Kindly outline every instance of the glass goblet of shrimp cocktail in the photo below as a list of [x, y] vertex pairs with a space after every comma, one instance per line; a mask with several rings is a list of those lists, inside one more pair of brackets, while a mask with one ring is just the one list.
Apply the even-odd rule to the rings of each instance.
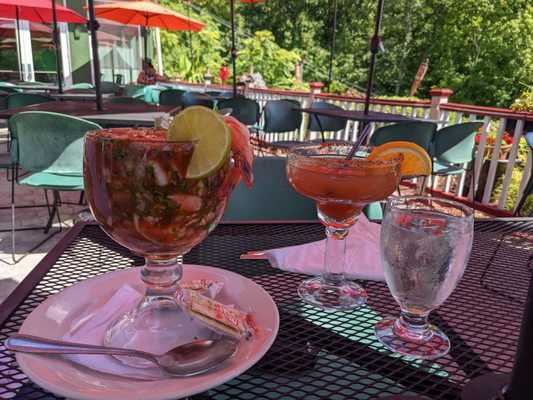
[[326, 245], [323, 275], [305, 280], [298, 286], [298, 292], [303, 301], [326, 310], [346, 310], [358, 307], [366, 301], [366, 291], [356, 283], [345, 280], [344, 269], [346, 246], [346, 238], [349, 228], [355, 224], [364, 206], [369, 203], [382, 200], [392, 194], [397, 187], [400, 179], [400, 168], [403, 157], [400, 153], [386, 160], [370, 160], [359, 158], [345, 159], [353, 146], [348, 145], [328, 144], [311, 144], [293, 147], [287, 157], [287, 178], [296, 191], [314, 200], [316, 204], [319, 219], [326, 227]]
[[[252, 180], [252, 164], [253, 155], [246, 129], [230, 117], [225, 119], [213, 111], [203, 107], [191, 107], [174, 118], [168, 131], [151, 129], [117, 128], [87, 132], [85, 139], [84, 172], [86, 194], [93, 215], [105, 232], [117, 242], [145, 258], [145, 264], [141, 270], [141, 278], [146, 286], [146, 292], [137, 306], [110, 325], [105, 334], [104, 343], [111, 346], [132, 348], [160, 354], [183, 343], [210, 337], [212, 331], [195, 321], [191, 321], [181, 310], [174, 297], [183, 269], [177, 259], [203, 240], [215, 227], [221, 218], [233, 189], [242, 177], [250, 187]], [[129, 365], [144, 366], [144, 361], [132, 358]]]

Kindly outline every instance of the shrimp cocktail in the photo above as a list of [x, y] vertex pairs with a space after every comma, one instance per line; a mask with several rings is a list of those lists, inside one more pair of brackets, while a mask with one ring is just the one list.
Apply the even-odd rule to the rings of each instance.
[[369, 148], [359, 152], [361, 157], [346, 159], [352, 145], [326, 144], [311, 144], [291, 148], [287, 161], [287, 178], [296, 191], [314, 200], [316, 204], [319, 219], [326, 227], [326, 239], [325, 262], [322, 276], [305, 280], [298, 286], [298, 292], [303, 301], [326, 310], [346, 310], [358, 307], [366, 301], [366, 291], [354, 282], [347, 281], [344, 277], [344, 269], [346, 246], [345, 238], [348, 234], [348, 229], [355, 224], [363, 208], [367, 204], [383, 200], [393, 193], [397, 187], [404, 168], [402, 164], [405, 152], [395, 150], [390, 152], [386, 149], [378, 147], [366, 157]]
[[242, 178], [251, 187], [253, 155], [247, 128], [231, 117], [223, 117], [214, 111], [203, 107], [191, 107], [175, 116], [168, 130], [123, 128], [108, 129], [88, 132], [85, 137], [84, 174], [86, 195], [93, 215], [105, 232], [119, 243], [145, 258], [146, 262], [141, 271], [141, 277], [146, 286], [146, 293], [137, 307], [121, 317], [107, 329], [104, 340], [107, 345], [140, 349], [159, 354], [182, 343], [209, 335], [205, 327], [185, 317], [172, 296], [177, 290], [183, 269], [177, 259], [203, 240], [215, 227], [223, 214], [232, 191]]

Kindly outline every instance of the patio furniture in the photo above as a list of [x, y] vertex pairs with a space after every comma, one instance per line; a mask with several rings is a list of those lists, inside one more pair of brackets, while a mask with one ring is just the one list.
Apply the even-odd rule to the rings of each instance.
[[166, 105], [172, 105], [181, 106], [182, 102], [183, 94], [187, 92], [185, 90], [177, 89], [169, 89], [162, 91], [159, 95], [159, 104]]
[[105, 81], [101, 81], [100, 84], [102, 94], [112, 94], [116, 95], [120, 93], [121, 88], [117, 83], [113, 82]]
[[243, 182], [237, 187], [231, 195], [228, 207], [223, 216], [223, 220], [317, 220], [317, 213], [314, 201], [297, 193], [286, 179], [286, 159], [282, 157], [256, 157], [253, 164], [254, 180], [253, 187], [249, 189]]
[[[530, 165], [530, 173], [529, 178], [525, 186], [520, 199], [515, 209], [514, 214], [516, 215], [520, 215], [522, 209], [529, 195], [533, 194], [533, 159]], [[530, 153], [533, 154], [533, 132], [526, 133], [526, 140], [528, 145], [530, 149]], [[533, 214], [533, 210], [529, 215], [532, 216]]]
[[210, 96], [200, 92], [190, 91], [184, 93], [182, 97], [182, 108], [184, 109], [190, 106], [196, 105], [205, 107], [213, 109], [216, 103], [215, 99]]
[[295, 139], [302, 124], [302, 113], [293, 109], [301, 106], [298, 101], [290, 99], [283, 99], [281, 100], [271, 100], [266, 102], [262, 112], [264, 115], [264, 125], [260, 130], [264, 135], [271, 134], [283, 134], [284, 140], [274, 139], [276, 140], [265, 140], [266, 145], [285, 151], [290, 147], [297, 144], [302, 143], [302, 141]]
[[38, 104], [57, 101], [51, 97], [38, 94], [28, 93], [16, 93], [9, 95], [6, 99], [6, 108], [9, 109], [18, 108]]
[[[301, 244], [324, 239], [324, 228], [320, 223], [289, 222], [249, 223], [222, 223], [200, 244], [184, 256], [184, 264], [198, 264], [220, 267], [244, 276], [261, 285], [275, 301], [279, 313], [280, 327], [275, 342], [257, 364], [231, 380], [195, 397], [219, 399], [282, 398], [288, 400], [307, 398], [340, 399], [372, 399], [400, 396], [415, 399], [419, 397], [435, 400], [458, 400], [463, 387], [474, 378], [489, 372], [508, 374], [512, 371], [530, 275], [531, 253], [524, 245], [524, 240], [533, 228], [532, 221], [479, 221], [475, 222], [474, 247], [468, 266], [456, 290], [438, 311], [430, 315], [430, 320], [442, 326], [453, 344], [449, 354], [433, 362], [419, 362], [387, 352], [373, 336], [373, 325], [384, 315], [397, 313], [398, 307], [384, 282], [364, 281], [369, 303], [356, 311], [330, 313], [302, 304], [295, 289], [304, 275], [285, 272], [272, 268], [267, 260], [240, 259], [240, 255], [252, 250], [261, 250]], [[33, 310], [63, 288], [107, 272], [124, 270], [142, 264], [145, 260], [116, 243], [95, 224], [78, 223], [16, 289], [0, 307], [0, 334], [3, 338], [13, 335]], [[60, 398], [30, 381], [20, 368], [13, 353], [1, 347], [0, 365], [3, 380], [2, 393], [5, 398]], [[106, 391], [101, 382], [115, 381], [125, 387], [123, 380], [66, 361], [66, 377], [49, 363], [56, 359], [35, 355], [34, 364], [44, 369], [59, 387], [67, 383], [70, 376], [83, 375], [82, 392], [105, 396]], [[144, 383], [152, 389], [184, 384], [182, 378]], [[90, 298], [93, 304], [103, 304], [103, 289], [90, 294], [79, 292], [80, 297]], [[65, 304], [64, 313], [52, 316], [63, 319], [77, 316], [69, 303]], [[41, 329], [41, 336], [59, 334]], [[127, 385], [138, 385], [132, 380], [128, 380]], [[252, 315], [262, 310], [252, 309]]]
[[220, 100], [217, 105], [219, 110], [227, 109], [231, 109], [230, 115], [234, 117], [242, 123], [247, 126], [253, 126], [257, 124], [259, 120], [260, 114], [260, 107], [258, 103], [254, 100], [245, 98], [230, 98], [228, 99]]
[[124, 88], [124, 96], [127, 97], [140, 98], [144, 99], [145, 89], [145, 85], [135, 84], [131, 84], [129, 85], [125, 85]]
[[420, 146], [429, 154], [431, 154], [431, 147], [437, 127], [437, 125], [431, 122], [417, 121], [411, 121], [388, 125], [378, 128], [371, 136], [369, 142], [371, 146], [378, 146], [391, 141], [406, 141], [414, 143]]
[[[475, 139], [476, 134], [479, 128], [483, 126], [483, 122], [467, 122], [451, 125], [437, 130], [434, 137], [430, 154], [432, 158], [432, 173], [431, 175], [432, 181], [434, 176], [439, 176], [456, 175], [464, 173], [467, 170], [461, 164], [469, 163], [474, 159]], [[431, 182], [431, 189], [433, 186], [433, 182]]]
[[70, 89], [92, 89], [95, 87], [90, 83], [76, 83], [71, 86]]
[[[325, 132], [337, 132], [346, 129], [348, 119], [341, 117], [331, 117], [314, 114], [309, 115], [309, 122], [307, 128], [310, 131], [318, 131], [321, 135], [321, 142], [344, 142], [346, 141], [328, 140], [325, 139]], [[310, 108], [315, 109], [338, 110], [343, 110], [343, 108], [331, 103], [318, 101], [320, 102], [313, 102], [310, 106]]]
[[19, 108], [0, 111], [0, 120], [8, 120], [18, 113], [25, 111], [43, 111], [60, 113], [80, 117], [85, 119], [107, 127], [125, 126], [144, 126], [153, 127], [155, 118], [168, 114], [175, 114], [179, 109], [179, 107], [166, 105], [156, 105], [144, 103], [132, 103], [128, 104], [112, 103], [105, 104], [102, 110], [97, 110], [94, 102], [66, 101], [57, 101]]
[[[32, 188], [44, 190], [49, 213], [49, 217], [44, 230], [45, 235], [49, 231], [56, 216], [59, 223], [59, 230], [62, 230], [59, 208], [61, 204], [60, 191], [84, 191], [83, 174], [83, 137], [88, 130], [101, 129], [99, 125], [77, 118], [62, 114], [42, 112], [21, 112], [9, 120], [9, 127], [12, 142], [11, 149], [11, 157], [15, 166], [14, 181], [15, 185], [12, 185], [12, 235], [13, 261], [15, 252], [15, 220], [16, 198], [15, 191], [16, 185], [24, 185]], [[49, 190], [53, 192], [53, 201], [50, 209], [47, 192]], [[30, 172], [29, 176], [21, 177], [19, 173], [21, 169]]]
[[118, 96], [116, 97], [111, 97], [103, 99], [103, 103], [106, 104], [114, 103], [125, 104], [133, 104], [131, 103], [140, 104], [146, 104], [146, 103], [143, 99], [139, 98], [122, 96]]

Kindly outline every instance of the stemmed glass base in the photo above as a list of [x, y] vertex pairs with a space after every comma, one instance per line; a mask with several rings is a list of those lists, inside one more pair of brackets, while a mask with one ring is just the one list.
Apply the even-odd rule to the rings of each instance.
[[388, 317], [383, 319], [375, 325], [374, 330], [376, 337], [381, 343], [394, 352], [401, 355], [419, 359], [429, 360], [438, 358], [446, 355], [449, 351], [451, 346], [450, 341], [446, 334], [436, 326], [431, 324], [425, 324], [417, 327], [413, 326], [406, 326], [403, 317], [398, 318], [394, 317]]
[[307, 279], [300, 283], [298, 289], [298, 293], [303, 301], [316, 307], [329, 311], [341, 311], [353, 309], [358, 307], [365, 303], [367, 296], [366, 291], [356, 283], [344, 280], [337, 282], [328, 281], [325, 277], [321, 276]]
[[[218, 335], [213, 331], [186, 315], [172, 296], [178, 289], [178, 283], [182, 275], [182, 269], [175, 257], [167, 259], [146, 259], [146, 263], [141, 269], [141, 277], [146, 286], [146, 292], [136, 307], [120, 317], [109, 325], [104, 334], [104, 345], [113, 347], [128, 348], [149, 352], [155, 354], [162, 354], [179, 345], [198, 340], [209, 339]], [[153, 363], [139, 358], [129, 357], [116, 357], [122, 362], [133, 367], [154, 367]]]

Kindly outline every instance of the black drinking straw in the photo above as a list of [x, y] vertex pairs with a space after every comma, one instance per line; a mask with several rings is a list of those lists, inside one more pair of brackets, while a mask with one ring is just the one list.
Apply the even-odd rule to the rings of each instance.
[[371, 129], [371, 127], [369, 123], [363, 130], [359, 136], [351, 149], [346, 157], [346, 161], [352, 159], [360, 146], [364, 141], [368, 135]]

